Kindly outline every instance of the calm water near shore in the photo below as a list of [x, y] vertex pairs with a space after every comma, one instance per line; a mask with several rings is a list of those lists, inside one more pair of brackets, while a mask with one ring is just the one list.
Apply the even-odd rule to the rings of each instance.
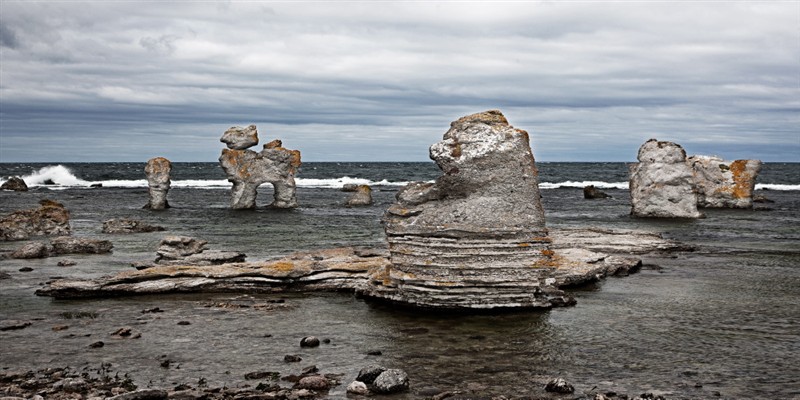
[[[625, 163], [539, 163], [548, 227], [594, 227], [653, 231], [698, 247], [694, 252], [645, 259], [646, 266], [640, 273], [576, 290], [577, 306], [546, 311], [489, 315], [453, 315], [429, 314], [368, 302], [345, 293], [251, 295], [221, 294], [154, 296], [97, 300], [57, 301], [32, 294], [44, 282], [55, 277], [96, 277], [130, 269], [130, 261], [153, 259], [158, 241], [167, 233], [208, 239], [210, 249], [243, 251], [251, 262], [281, 256], [296, 251], [352, 245], [383, 245], [380, 217], [405, 181], [434, 179], [439, 173], [432, 163], [306, 163], [300, 174], [298, 197], [301, 207], [293, 210], [230, 211], [225, 178], [216, 163], [176, 163], [173, 167], [173, 187], [168, 196], [172, 209], [158, 212], [141, 209], [148, 199], [141, 163], [116, 164], [0, 164], [0, 177], [22, 175], [34, 182], [31, 192], [0, 192], [0, 214], [33, 207], [44, 197], [60, 201], [70, 210], [73, 235], [109, 239], [115, 246], [111, 255], [76, 255], [35, 260], [0, 260], [0, 270], [12, 278], [0, 280], [0, 320], [31, 320], [29, 328], [0, 332], [0, 368], [14, 370], [66, 366], [95, 368], [110, 362], [113, 372], [128, 373], [140, 387], [170, 388], [185, 382], [195, 387], [201, 377], [211, 386], [258, 384], [244, 379], [244, 373], [267, 370], [287, 375], [313, 364], [323, 373], [342, 374], [343, 384], [330, 391], [333, 398], [345, 398], [344, 389], [363, 366], [375, 363], [408, 371], [412, 392], [391, 398], [413, 399], [448, 390], [461, 390], [467, 395], [542, 396], [544, 382], [559, 375], [575, 385], [577, 393], [594, 390], [636, 394], [648, 391], [676, 398], [743, 398], [787, 399], [800, 397], [800, 164], [766, 164], [758, 182], [760, 193], [775, 201], [752, 210], [704, 210], [708, 218], [692, 221], [632, 219]], [[168, 231], [130, 235], [101, 234], [102, 220], [121, 217], [135, 218], [166, 227]], [[375, 204], [361, 208], [345, 208], [347, 195], [336, 188], [346, 182], [373, 183]], [[581, 187], [591, 181], [614, 198], [584, 201]], [[315, 349], [299, 348], [300, 339], [310, 334], [331, 341]], [[109, 334], [127, 325], [142, 338], [114, 339]], [[271, 188], [266, 185], [259, 191], [259, 206], [271, 202]], [[0, 242], [0, 251], [11, 251], [27, 242]], [[282, 360], [286, 354], [299, 354], [303, 362], [288, 365]], [[215, 307], [226, 302], [261, 307], [235, 308]], [[60, 267], [55, 264], [65, 258], [78, 262], [74, 267]], [[103, 348], [88, 348], [96, 340], [106, 343]], [[158, 306], [164, 313], [141, 313]], [[43, 185], [48, 178], [58, 185]], [[88, 188], [99, 181], [104, 187]], [[67, 330], [51, 329], [64, 324]]]

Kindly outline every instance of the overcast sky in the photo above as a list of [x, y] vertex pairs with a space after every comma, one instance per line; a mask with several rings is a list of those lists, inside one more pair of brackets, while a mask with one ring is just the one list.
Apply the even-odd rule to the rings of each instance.
[[141, 161], [160, 155], [175, 161], [216, 161], [223, 146], [218, 139], [228, 126], [257, 124], [262, 144], [279, 137], [286, 147], [301, 150], [304, 161], [427, 161], [429, 148], [459, 116], [490, 109], [501, 109], [513, 126], [529, 131], [537, 161], [633, 161], [639, 146], [650, 137], [678, 142], [691, 154], [716, 154], [727, 159], [756, 158], [768, 161], [800, 161], [800, 2], [308, 2], [0, 1], [0, 162]]

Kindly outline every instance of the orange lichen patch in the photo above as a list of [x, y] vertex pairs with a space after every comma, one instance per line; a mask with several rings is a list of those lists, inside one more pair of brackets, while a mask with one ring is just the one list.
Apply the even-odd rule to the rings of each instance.
[[294, 270], [295, 266], [295, 264], [291, 262], [283, 261], [278, 261], [269, 265], [271, 269], [280, 271], [284, 272], [288, 272]]
[[552, 239], [548, 237], [535, 237], [531, 239], [532, 241], [539, 242], [552, 243]]
[[508, 121], [500, 110], [490, 110], [484, 112], [468, 115], [459, 119], [454, 123], [458, 124], [477, 121], [482, 122], [489, 124], [503, 124], [508, 125]]
[[750, 174], [747, 173], [747, 166], [748, 160], [736, 160], [731, 163], [730, 168], [734, 184], [732, 194], [734, 198], [746, 198], [752, 196], [750, 184], [753, 178]]
[[282, 147], [282, 141], [278, 139], [276, 139], [268, 143], [263, 146], [264, 149], [269, 149], [278, 148]]
[[458, 158], [462, 155], [462, 151], [461, 144], [457, 142], [455, 142], [452, 147], [451, 152], [451, 156], [454, 158]]
[[552, 250], [548, 249], [544, 249], [540, 251], [542, 255], [543, 255], [547, 257], [553, 257], [555, 254], [556, 253]]
[[247, 180], [251, 175], [248, 167], [248, 163], [244, 162], [244, 157], [246, 153], [246, 150], [223, 149], [222, 154], [220, 158], [221, 161], [230, 165], [237, 171], [237, 175], [241, 177], [242, 179]]
[[517, 246], [520, 247], [529, 247], [532, 245], [529, 243], [518, 243]]
[[299, 167], [301, 164], [301, 154], [299, 150], [290, 150], [291, 156], [291, 165], [294, 167]]
[[158, 174], [169, 173], [171, 170], [171, 162], [167, 159], [163, 157], [157, 157], [148, 161], [145, 167], [145, 172], [148, 174]]

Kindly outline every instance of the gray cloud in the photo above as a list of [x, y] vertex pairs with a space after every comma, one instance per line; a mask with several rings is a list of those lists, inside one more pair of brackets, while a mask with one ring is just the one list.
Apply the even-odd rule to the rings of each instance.
[[3, 67], [0, 73], [0, 161], [141, 160], [154, 155], [170, 155], [175, 160], [216, 160], [220, 147], [217, 139], [227, 126], [257, 123], [264, 139], [281, 137], [286, 145], [302, 150], [305, 160], [425, 160], [428, 146], [439, 139], [451, 120], [468, 113], [500, 107], [515, 126], [530, 131], [537, 160], [632, 160], [640, 143], [651, 137], [677, 141], [691, 152], [715, 153], [722, 156], [800, 161], [800, 46], [795, 35], [800, 24], [800, 5], [793, 3], [604, 3], [600, 2], [542, 3], [396, 3], [126, 2], [30, 2], [4, 1], [0, 29], [3, 46]]

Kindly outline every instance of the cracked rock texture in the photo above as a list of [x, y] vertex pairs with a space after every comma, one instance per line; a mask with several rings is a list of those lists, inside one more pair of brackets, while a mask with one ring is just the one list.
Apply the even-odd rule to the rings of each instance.
[[155, 210], [162, 210], [170, 207], [167, 201], [166, 197], [171, 185], [171, 180], [170, 176], [172, 165], [168, 159], [161, 157], [149, 159], [145, 167], [145, 173], [147, 177], [149, 192], [149, 202], [144, 208]]
[[762, 162], [758, 160], [744, 160], [726, 161], [721, 158], [713, 156], [690, 156], [687, 161], [693, 171], [697, 194], [698, 206], [709, 208], [753, 208], [753, 193], [757, 177], [761, 169]]
[[71, 232], [69, 222], [69, 212], [62, 204], [55, 201], [47, 200], [40, 200], [40, 208], [15, 211], [1, 218], [0, 219], [0, 240], [23, 240], [33, 236], [56, 235], [69, 235]]
[[281, 140], [275, 140], [264, 145], [260, 153], [246, 148], [258, 143], [257, 133], [255, 125], [251, 125], [247, 128], [230, 128], [220, 140], [226, 143], [229, 148], [223, 149], [219, 161], [229, 180], [233, 185], [231, 193], [231, 209], [251, 209], [256, 207], [257, 188], [262, 184], [268, 182], [274, 186], [274, 200], [270, 206], [276, 208], [297, 208], [296, 189], [294, 177], [301, 162], [300, 151], [283, 148]]
[[682, 218], [699, 218], [703, 216], [697, 209], [697, 199], [694, 178], [691, 167], [686, 163], [686, 153], [680, 145], [672, 142], [650, 139], [641, 146], [638, 153], [638, 163], [631, 165], [630, 170], [630, 191], [632, 206], [631, 214], [637, 217]]

